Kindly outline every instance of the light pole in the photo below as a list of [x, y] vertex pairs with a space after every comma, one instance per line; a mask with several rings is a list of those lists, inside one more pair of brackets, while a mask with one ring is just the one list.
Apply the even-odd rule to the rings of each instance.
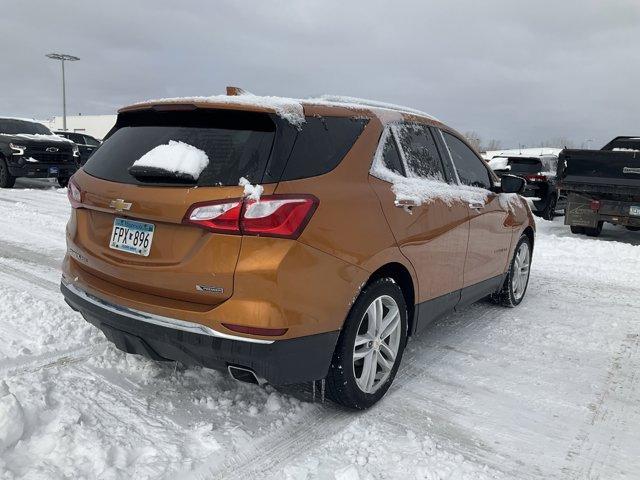
[[62, 86], [63, 108], [63, 130], [66, 131], [67, 130], [66, 117], [66, 100], [65, 77], [65, 61], [77, 61], [81, 58], [70, 55], [55, 53], [50, 53], [45, 55], [48, 58], [61, 61], [62, 73]]

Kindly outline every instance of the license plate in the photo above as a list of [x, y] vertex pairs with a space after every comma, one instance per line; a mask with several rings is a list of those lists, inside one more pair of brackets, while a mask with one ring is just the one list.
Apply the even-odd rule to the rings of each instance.
[[147, 257], [150, 251], [155, 226], [153, 224], [141, 222], [120, 218], [115, 218], [109, 248]]
[[57, 175], [59, 171], [58, 168], [59, 167], [49, 167], [49, 174], [52, 175]]
[[629, 213], [631, 215], [636, 216], [640, 216], [640, 206], [630, 206]]

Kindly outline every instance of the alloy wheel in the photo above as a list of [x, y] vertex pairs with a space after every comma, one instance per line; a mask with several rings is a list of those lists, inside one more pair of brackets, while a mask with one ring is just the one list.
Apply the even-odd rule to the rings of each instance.
[[358, 387], [365, 393], [373, 393], [387, 380], [396, 362], [402, 335], [402, 325], [399, 307], [394, 299], [387, 295], [382, 295], [373, 300], [367, 309], [360, 322], [354, 344], [353, 353], [353, 371]]
[[518, 301], [524, 296], [528, 281], [530, 268], [530, 251], [529, 244], [525, 241], [520, 244], [514, 260], [512, 276], [512, 289], [514, 298]]

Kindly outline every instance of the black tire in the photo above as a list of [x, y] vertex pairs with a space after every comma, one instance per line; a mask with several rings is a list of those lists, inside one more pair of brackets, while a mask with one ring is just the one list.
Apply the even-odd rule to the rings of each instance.
[[16, 178], [9, 173], [7, 165], [4, 159], [0, 157], [0, 188], [11, 188], [14, 186]]
[[62, 188], [64, 188], [68, 186], [69, 181], [70, 177], [58, 177], [57, 180], [58, 185]]
[[544, 209], [541, 213], [542, 218], [546, 220], [554, 220], [557, 203], [557, 195], [554, 191], [554, 193], [550, 195], [546, 205]]
[[585, 228], [585, 234], [590, 237], [596, 237], [600, 236], [601, 233], [603, 228], [603, 221], [599, 222], [595, 228]]
[[[527, 235], [523, 234], [520, 238], [514, 250], [514, 254], [510, 264], [509, 270], [502, 286], [501, 289], [490, 296], [491, 301], [502, 306], [511, 308], [520, 304], [526, 295], [526, 291], [528, 286], [530, 269], [532, 256], [532, 252], [531, 243]], [[529, 251], [529, 267], [525, 284], [521, 294], [516, 295], [513, 286], [513, 279], [517, 254], [520, 250], [520, 248], [523, 243], [527, 244]]]
[[[358, 409], [367, 409], [373, 405], [382, 398], [392, 383], [400, 365], [407, 338], [408, 313], [405, 300], [401, 288], [390, 278], [381, 278], [371, 283], [361, 292], [353, 306], [346, 320], [338, 341], [336, 347], [326, 380], [326, 395], [333, 401], [349, 408]], [[400, 317], [400, 336], [399, 345], [395, 360], [386, 379], [380, 382], [373, 393], [367, 393], [360, 388], [357, 383], [353, 358], [356, 338], [359, 330], [364, 326], [363, 319], [370, 305], [381, 296], [390, 296], [398, 306]]]
[[585, 227], [583, 227], [571, 225], [570, 227], [571, 233], [576, 234], [584, 234], [585, 232]]

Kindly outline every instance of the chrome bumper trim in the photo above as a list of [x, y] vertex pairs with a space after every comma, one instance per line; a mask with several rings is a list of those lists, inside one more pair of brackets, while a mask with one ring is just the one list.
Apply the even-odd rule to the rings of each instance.
[[132, 319], [168, 328], [204, 335], [238, 341], [261, 344], [272, 344], [275, 340], [264, 340], [237, 336], [219, 332], [207, 326], [192, 322], [162, 316], [114, 304], [109, 302], [83, 290], [69, 282], [67, 279], [63, 278], [62, 282], [71, 292], [85, 300], [101, 308], [110, 312], [128, 317]]

